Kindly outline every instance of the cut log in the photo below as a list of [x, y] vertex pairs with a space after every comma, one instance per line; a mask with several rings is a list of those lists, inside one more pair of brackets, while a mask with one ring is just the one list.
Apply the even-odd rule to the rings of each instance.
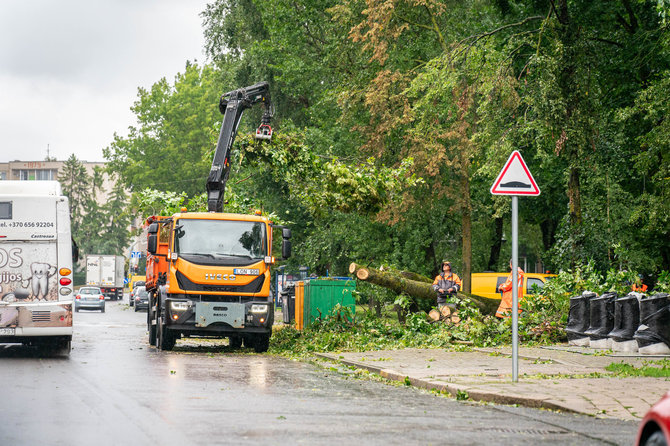
[[440, 319], [440, 313], [438, 310], [434, 309], [432, 309], [428, 314], [429, 319], [433, 321], [439, 321]]
[[460, 316], [454, 315], [450, 317], [451, 322], [456, 324], [460, 322], [461, 320]]
[[[349, 272], [360, 280], [366, 281], [389, 289], [398, 294], [406, 294], [417, 299], [427, 299], [432, 301], [436, 301], [436, 294], [432, 287], [431, 282], [412, 280], [393, 270], [387, 271], [381, 271], [359, 265], [355, 263], [350, 263]], [[492, 299], [460, 292], [457, 295], [460, 299], [469, 301], [476, 305], [483, 314], [494, 314], [501, 300], [496, 299]]]
[[443, 306], [440, 310], [440, 313], [443, 318], [448, 318], [450, 315], [451, 317], [452, 312], [451, 308], [447, 306]]
[[369, 273], [367, 269], [360, 269], [356, 272], [356, 276], [358, 279], [366, 281], [368, 279], [369, 275]]

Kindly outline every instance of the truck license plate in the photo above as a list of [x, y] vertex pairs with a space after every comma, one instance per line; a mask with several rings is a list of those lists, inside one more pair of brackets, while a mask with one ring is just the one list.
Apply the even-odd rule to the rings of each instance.
[[15, 334], [15, 328], [0, 328], [0, 336], [14, 336]]

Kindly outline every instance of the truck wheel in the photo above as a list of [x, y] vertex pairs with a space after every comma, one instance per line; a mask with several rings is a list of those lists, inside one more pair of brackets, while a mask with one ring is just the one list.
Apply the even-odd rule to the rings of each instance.
[[163, 322], [162, 317], [159, 317], [157, 324], [157, 338], [156, 343], [159, 350], [169, 351], [173, 349], [176, 343], [176, 336], [166, 326]]
[[156, 325], [152, 323], [153, 321], [153, 316], [154, 312], [152, 310], [153, 308], [150, 304], [147, 311], [147, 327], [149, 335], [149, 342], [151, 346], [156, 346], [156, 340], [157, 334]]
[[157, 345], [157, 330], [155, 325], [149, 325], [149, 341], [150, 345], [155, 346]]
[[241, 348], [242, 346], [242, 337], [238, 335], [234, 335], [229, 337], [229, 345], [231, 348], [236, 350]]
[[267, 351], [269, 347], [270, 334], [259, 334], [254, 337], [253, 342], [253, 348], [256, 353], [262, 353]]

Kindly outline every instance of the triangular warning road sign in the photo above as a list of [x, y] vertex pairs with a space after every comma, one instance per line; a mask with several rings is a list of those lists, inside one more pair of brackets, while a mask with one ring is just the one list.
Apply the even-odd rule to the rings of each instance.
[[490, 192], [495, 195], [515, 195], [536, 196], [540, 194], [540, 190], [522, 157], [518, 151], [514, 151], [511, 155], [492, 186]]

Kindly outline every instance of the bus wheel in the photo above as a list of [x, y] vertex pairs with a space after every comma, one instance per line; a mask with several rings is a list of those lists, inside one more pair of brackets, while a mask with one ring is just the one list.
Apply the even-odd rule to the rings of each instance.
[[55, 354], [61, 356], [67, 356], [70, 354], [71, 350], [71, 338], [67, 338], [60, 341], [54, 351]]

